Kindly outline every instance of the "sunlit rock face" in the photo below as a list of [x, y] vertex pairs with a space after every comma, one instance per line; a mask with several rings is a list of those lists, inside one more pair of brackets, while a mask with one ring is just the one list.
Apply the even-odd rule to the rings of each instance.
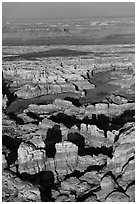
[[[62, 80], [58, 80], [58, 76], [55, 76], [57, 77], [50, 79], [52, 78], [47, 78], [47, 81], [45, 78], [45, 81], [46, 85], [34, 85], [36, 86], [29, 85], [31, 86], [25, 85], [23, 86], [17, 91], [15, 93], [19, 98], [28, 99], [29, 99], [43, 95], [51, 94], [51, 95], [55, 94], [68, 93], [70, 92], [75, 93], [80, 93], [85, 89], [92, 89], [95, 87], [94, 85], [89, 83], [89, 82], [85, 80], [80, 76], [80, 74], [78, 79], [78, 75], [75, 76], [77, 76], [75, 80], [72, 77], [70, 81], [69, 78], [67, 78], [61, 81]], [[42, 83], [44, 83], [44, 81], [39, 78], [39, 82]], [[77, 86], [78, 88], [76, 89], [75, 87]], [[64, 81], [67, 80], [67, 83]], [[16, 85], [15, 82], [14, 85]]]
[[112, 144], [111, 140], [105, 137], [104, 131], [100, 129], [95, 125], [89, 125], [91, 124], [85, 125], [87, 124], [81, 124], [80, 129], [80, 133], [84, 136], [85, 140], [85, 145], [89, 147], [101, 147], [103, 146], [110, 147]]
[[46, 152], [44, 149], [44, 144], [42, 140], [40, 139], [35, 139], [35, 141], [34, 138], [30, 141], [31, 143], [29, 144], [25, 143], [21, 143], [18, 150], [18, 169], [19, 173], [27, 173], [32, 175], [44, 171], [52, 171], [56, 177], [62, 178], [66, 175], [71, 173], [75, 170], [77, 165], [78, 151], [78, 147], [74, 144], [70, 142], [65, 141], [62, 143], [56, 143], [55, 146], [56, 150], [54, 158], [51, 158], [47, 157]]
[[67, 175], [73, 173], [76, 168], [77, 164], [78, 151], [78, 147], [74, 144], [70, 142], [65, 141], [61, 143], [56, 143], [55, 146], [56, 150], [54, 158], [49, 158], [48, 156], [45, 162], [46, 170], [46, 171], [50, 171], [53, 172], [54, 176], [55, 182], [57, 182], [61, 180]]
[[[110, 159], [108, 159], [108, 167], [110, 167], [114, 175], [117, 176], [120, 174], [125, 172], [125, 170], [129, 164], [127, 163], [131, 162], [133, 164], [135, 152], [135, 130], [134, 123], [128, 123], [120, 130], [121, 134], [119, 134], [119, 139], [115, 142], [114, 147], [115, 150], [113, 156], [112, 160]], [[115, 168], [112, 167], [116, 166], [115, 167]], [[131, 164], [130, 166], [132, 166]]]
[[[131, 194], [131, 188], [130, 186], [134, 186], [135, 178], [135, 134], [135, 130], [134, 123], [128, 123], [120, 130], [121, 134], [119, 134], [119, 137], [114, 146], [115, 146], [114, 151], [113, 157], [112, 159], [108, 159], [107, 164], [109, 169], [110, 169], [117, 179], [117, 181], [122, 188], [128, 193], [130, 202], [135, 196], [135, 191], [133, 190]], [[116, 195], [113, 197], [114, 201], [117, 200], [123, 199], [116, 196], [118, 195]], [[108, 197], [108, 201], [111, 200], [111, 196], [109, 199]]]
[[21, 143], [21, 144], [18, 150], [18, 171], [21, 173], [25, 172], [29, 174], [35, 174], [41, 171], [45, 171], [46, 169], [45, 163], [46, 159], [46, 151], [42, 149], [38, 149], [34, 146], [29, 145], [25, 143]]
[[78, 151], [78, 147], [74, 144], [73, 144], [70, 142], [65, 141], [62, 143], [58, 143], [55, 145], [56, 149], [55, 162], [56, 170], [58, 173], [59, 177], [62, 177], [73, 172], [76, 168], [77, 163]]

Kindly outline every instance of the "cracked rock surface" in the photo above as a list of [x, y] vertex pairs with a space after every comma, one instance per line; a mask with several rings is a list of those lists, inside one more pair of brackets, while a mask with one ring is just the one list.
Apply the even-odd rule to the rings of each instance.
[[[14, 58], [3, 59], [3, 91], [2, 130], [2, 199], [6, 202], [95, 202], [135, 202], [135, 121], [134, 76], [134, 51], [133, 45], [119, 45], [115, 46], [111, 45], [103, 46], [81, 46], [83, 52], [88, 52], [85, 56], [81, 54], [78, 61], [76, 56], [68, 57], [45, 57], [26, 60], [22, 54], [21, 48], [13, 47], [14, 52], [20, 54], [23, 60]], [[95, 72], [94, 76], [88, 72], [93, 70], [94, 59], [100, 59], [102, 63], [98, 63]], [[117, 49], [122, 50], [117, 59]], [[111, 58], [106, 55], [111, 53]], [[41, 49], [36, 47], [37, 52]], [[126, 63], [129, 58], [130, 64]], [[98, 54], [100, 48], [102, 53]], [[40, 47], [43, 50], [48, 48]], [[80, 45], [76, 47], [80, 50]], [[3, 49], [8, 51], [8, 47]], [[29, 49], [24, 46], [24, 50]], [[103, 52], [108, 53], [103, 56]], [[76, 49], [75, 45], [72, 49]]]

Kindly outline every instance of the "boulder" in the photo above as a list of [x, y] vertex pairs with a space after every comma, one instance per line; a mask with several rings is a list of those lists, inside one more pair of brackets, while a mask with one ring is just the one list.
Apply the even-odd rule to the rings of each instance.
[[111, 193], [106, 199], [106, 202], [129, 202], [130, 200], [130, 198], [123, 193], [121, 192], [115, 192]]
[[42, 120], [43, 121], [39, 123], [38, 128], [39, 130], [42, 129], [45, 131], [45, 136], [46, 134], [46, 130], [48, 130], [48, 129], [53, 127], [55, 124], [52, 120], [47, 120], [49, 119], [45, 118]]
[[63, 177], [68, 174], [72, 173], [76, 168], [77, 162], [78, 151], [78, 147], [74, 144], [70, 143], [72, 142], [65, 141], [61, 143], [57, 143], [55, 144], [56, 152], [54, 160], [55, 162], [56, 170], [58, 173], [59, 177]]
[[100, 187], [100, 183], [101, 179], [97, 172], [95, 171], [91, 171], [93, 172], [86, 172], [82, 177], [81, 175], [80, 180], [85, 181], [91, 185], [92, 192], [94, 190], [95, 190]]
[[45, 148], [45, 144], [41, 136], [37, 135], [33, 136], [33, 138], [29, 141], [37, 148]]
[[40, 173], [38, 172], [42, 171], [46, 170], [45, 161], [46, 163], [46, 151], [43, 149], [38, 149], [33, 145], [22, 142], [19, 147], [18, 150], [18, 169], [19, 173], [27, 173], [32, 175], [33, 174]]
[[115, 187], [117, 187], [116, 183], [114, 181], [111, 177], [112, 176], [106, 176], [102, 178], [100, 183], [101, 189], [101, 190], [96, 192], [95, 194], [97, 195], [98, 200], [102, 201], [100, 202], [105, 202], [108, 195], [115, 190]]

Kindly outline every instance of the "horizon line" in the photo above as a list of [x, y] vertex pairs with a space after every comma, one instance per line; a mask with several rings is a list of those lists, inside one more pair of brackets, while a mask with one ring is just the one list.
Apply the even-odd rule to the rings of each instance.
[[81, 19], [86, 18], [84, 19], [88, 18], [86, 19], [91, 18], [103, 18], [101, 17], [106, 18], [117, 17], [117, 18], [121, 17], [125, 18], [126, 17], [135, 17], [135, 15], [112, 15], [100, 16], [102, 15], [98, 16], [100, 15], [96, 16], [95, 15], [91, 16], [77, 16], [73, 17], [75, 16], [71, 17], [43, 17], [45, 16], [41, 17], [16, 17], [18, 18], [14, 17], [2, 17], [2, 20], [34, 20], [32, 19], [37, 20], [35, 19], [42, 20], [64, 20], [62, 19], [66, 20], [73, 19], [71, 20], [76, 19]]

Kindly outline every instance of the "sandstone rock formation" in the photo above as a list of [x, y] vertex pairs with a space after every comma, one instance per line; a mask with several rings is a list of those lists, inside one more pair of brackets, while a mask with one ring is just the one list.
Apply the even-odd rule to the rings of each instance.
[[[14, 53], [13, 61], [8, 59], [3, 62], [3, 66], [4, 90], [2, 118], [2, 163], [3, 201], [8, 202], [72, 202], [135, 202], [135, 110], [134, 87], [134, 78], [133, 47], [130, 45], [105, 45], [107, 47], [101, 46], [77, 46], [77, 49], [90, 53], [85, 56], [57, 57], [46, 57], [26, 60], [25, 52], [30, 49], [28, 47], [20, 48], [15, 47], [10, 50]], [[44, 51], [49, 49], [42, 46], [39, 48], [34, 46], [34, 49]], [[24, 60], [16, 59], [17, 53], [21, 55]], [[75, 50], [76, 46], [72, 46], [71, 49]]]
[[18, 151], [18, 169], [19, 173], [21, 173], [25, 172], [29, 174], [35, 174], [40, 172], [46, 170], [45, 163], [46, 158], [46, 154], [45, 150], [37, 149], [34, 147], [30, 145], [24, 144], [26, 143], [21, 143], [19, 148]]

